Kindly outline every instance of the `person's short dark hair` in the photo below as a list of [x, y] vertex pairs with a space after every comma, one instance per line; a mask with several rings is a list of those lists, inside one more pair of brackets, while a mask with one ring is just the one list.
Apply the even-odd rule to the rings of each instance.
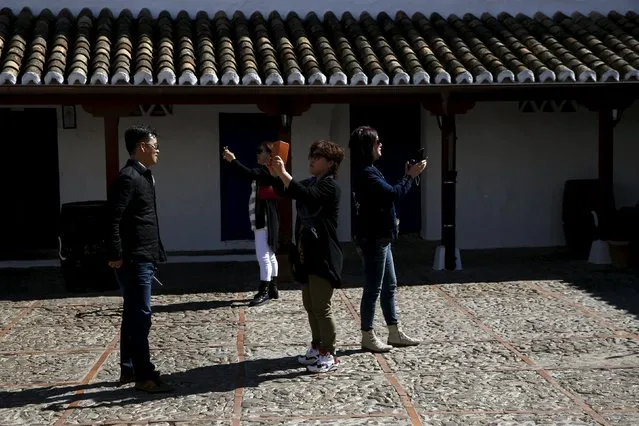
[[152, 138], [157, 137], [156, 130], [146, 125], [137, 124], [132, 126], [126, 130], [124, 135], [126, 148], [129, 154], [133, 155], [139, 143], [147, 142]]
[[270, 154], [271, 154], [273, 150], [274, 142], [269, 141], [265, 141], [260, 144], [259, 148], [264, 151]]
[[360, 126], [351, 133], [349, 141], [349, 146], [351, 154], [351, 162], [357, 166], [372, 164], [374, 160], [373, 155], [373, 147], [378, 142], [379, 138], [377, 130], [369, 126]]
[[345, 156], [344, 149], [340, 145], [328, 140], [317, 140], [311, 146], [309, 152], [309, 158], [317, 156], [322, 157], [329, 161], [334, 161], [330, 171], [333, 173], [337, 173], [339, 167]]

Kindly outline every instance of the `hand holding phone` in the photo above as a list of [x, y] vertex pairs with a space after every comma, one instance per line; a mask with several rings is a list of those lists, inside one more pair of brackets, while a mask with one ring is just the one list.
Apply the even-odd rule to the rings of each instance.
[[425, 152], [424, 148], [421, 148], [417, 150], [417, 151], [414, 155], [409, 161], [409, 164], [412, 165], [420, 162], [424, 160], [425, 158], [424, 154]]

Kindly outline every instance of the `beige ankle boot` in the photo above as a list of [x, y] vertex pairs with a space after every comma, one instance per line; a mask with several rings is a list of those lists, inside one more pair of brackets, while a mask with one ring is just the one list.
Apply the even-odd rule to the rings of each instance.
[[362, 331], [362, 339], [361, 344], [362, 348], [376, 353], [389, 352], [392, 348], [392, 346], [387, 345], [382, 342], [375, 334], [374, 330], [370, 330], [368, 331]]
[[398, 325], [388, 325], [389, 333], [387, 343], [395, 347], [399, 347], [416, 346], [420, 344], [420, 342], [407, 336], [401, 329]]

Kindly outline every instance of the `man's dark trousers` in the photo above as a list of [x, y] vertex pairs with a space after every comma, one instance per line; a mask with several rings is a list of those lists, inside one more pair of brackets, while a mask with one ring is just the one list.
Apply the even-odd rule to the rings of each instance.
[[134, 375], [137, 382], [157, 378], [155, 367], [151, 362], [148, 336], [151, 328], [151, 287], [156, 268], [153, 263], [145, 262], [125, 262], [121, 268], [115, 270], [124, 300], [121, 328], [120, 353], [121, 374]]

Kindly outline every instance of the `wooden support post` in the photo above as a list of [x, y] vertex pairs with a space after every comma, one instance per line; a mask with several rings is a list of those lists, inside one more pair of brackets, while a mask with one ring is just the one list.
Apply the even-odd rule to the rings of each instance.
[[442, 184], [441, 195], [442, 227], [442, 242], [445, 248], [445, 270], [456, 270], [456, 180], [457, 176], [456, 165], [456, 141], [455, 118], [455, 114], [444, 114], [441, 118], [442, 160]]
[[[283, 198], [279, 200], [280, 220], [280, 233], [279, 237], [280, 245], [280, 253], [288, 253], [293, 237], [293, 227], [292, 200], [288, 198]], [[292, 172], [292, 153], [293, 147], [291, 143], [291, 126], [293, 117], [291, 115], [284, 113], [281, 118], [278, 131], [279, 140], [290, 143], [291, 145], [286, 167], [289, 172]]]
[[613, 185], [614, 157], [614, 133], [615, 117], [613, 117], [613, 108], [605, 107], [598, 110], [598, 177], [600, 182], [599, 207], [600, 212], [608, 212], [614, 209], [614, 189]]
[[104, 118], [105, 152], [106, 156], [106, 184], [107, 194], [108, 194], [112, 183], [114, 182], [118, 175], [119, 171], [119, 148], [118, 144], [119, 138], [119, 116], [116, 114], [106, 114]]

